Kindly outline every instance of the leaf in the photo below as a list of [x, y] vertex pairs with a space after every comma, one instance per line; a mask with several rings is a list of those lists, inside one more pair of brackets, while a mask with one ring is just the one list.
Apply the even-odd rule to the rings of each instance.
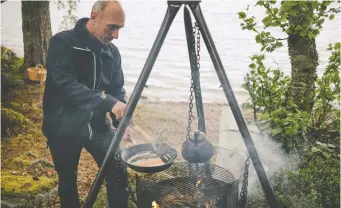
[[324, 148], [327, 148], [327, 144], [319, 142], [316, 142], [316, 143]]
[[311, 152], [315, 153], [316, 152], [321, 152], [321, 150], [316, 147], [312, 147], [311, 150]]
[[328, 144], [328, 147], [334, 148], [337, 147], [332, 144]]
[[272, 20], [271, 17], [267, 16], [269, 17], [265, 17], [262, 21], [262, 23], [266, 26], [268, 26], [270, 21]]
[[272, 132], [272, 136], [274, 136], [282, 132], [282, 129], [280, 128], [275, 128], [277, 129], [273, 129]]
[[254, 20], [254, 18], [250, 18], [246, 20], [248, 21], [247, 22], [251, 24], [253, 24]]
[[302, 37], [305, 37], [307, 35], [306, 31], [302, 30], [300, 33], [301, 38]]
[[320, 30], [316, 29], [314, 29], [313, 32], [314, 35], [318, 35], [320, 32]]
[[329, 16], [329, 20], [333, 20], [334, 18], [334, 14], [332, 14]]
[[250, 68], [255, 69], [256, 68], [256, 64], [253, 63], [249, 65]]
[[256, 39], [255, 37], [257, 43], [260, 43], [262, 39], [261, 36], [262, 35], [256, 35]]
[[328, 159], [329, 159], [331, 155], [329, 153], [323, 152], [323, 155]]
[[244, 19], [246, 16], [245, 12], [239, 12], [238, 15], [239, 15], [239, 19]]
[[264, 1], [258, 1], [256, 5], [264, 6], [262, 5], [264, 5]]
[[273, 11], [275, 15], [278, 13], [278, 8], [274, 8]]

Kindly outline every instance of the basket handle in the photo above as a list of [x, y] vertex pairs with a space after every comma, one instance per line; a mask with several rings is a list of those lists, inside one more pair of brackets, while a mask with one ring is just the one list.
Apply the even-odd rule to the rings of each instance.
[[39, 64], [35, 66], [37, 67], [35, 68], [39, 68], [44, 69], [43, 66], [44, 65]]

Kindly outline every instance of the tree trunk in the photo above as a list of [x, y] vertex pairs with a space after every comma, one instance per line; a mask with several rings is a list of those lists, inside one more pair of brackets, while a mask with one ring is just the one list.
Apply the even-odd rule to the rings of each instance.
[[290, 96], [294, 103], [298, 106], [300, 110], [304, 111], [311, 112], [314, 104], [315, 88], [315, 83], [317, 76], [316, 69], [318, 65], [318, 54], [316, 48], [315, 39], [306, 39], [297, 34], [289, 36], [288, 41], [289, 54], [291, 62], [291, 79], [292, 81], [290, 91]]
[[34, 67], [38, 64], [42, 64], [45, 69], [45, 65], [48, 47], [49, 42], [52, 35], [51, 26], [49, 5], [49, 1], [25, 1], [23, 0], [21, 10], [22, 8], [22, 29], [23, 33], [24, 53], [24, 64], [25, 68]]

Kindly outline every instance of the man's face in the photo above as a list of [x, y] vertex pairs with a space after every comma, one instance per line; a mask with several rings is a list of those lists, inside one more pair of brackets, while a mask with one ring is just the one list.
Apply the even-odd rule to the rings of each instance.
[[119, 5], [114, 3], [109, 3], [102, 12], [98, 13], [93, 12], [91, 15], [94, 20], [94, 34], [96, 38], [100, 40], [102, 44], [108, 45], [113, 39], [118, 39], [119, 35], [119, 29], [123, 27], [124, 27], [125, 20], [125, 16], [123, 11]]

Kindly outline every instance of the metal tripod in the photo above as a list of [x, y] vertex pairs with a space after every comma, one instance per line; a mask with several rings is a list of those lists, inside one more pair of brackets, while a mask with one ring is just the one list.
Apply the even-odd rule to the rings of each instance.
[[[171, 25], [175, 17], [182, 5], [187, 5], [190, 9], [199, 27], [202, 36], [210, 56], [224, 92], [232, 111], [246, 147], [259, 179], [266, 197], [271, 207], [275, 208], [279, 207], [279, 204], [266, 174], [243, 117], [227, 77], [213, 40], [206, 23], [200, 6], [200, 0], [184, 1], [179, 1], [167, 0], [168, 7], [165, 16], [159, 31], [150, 52], [133, 92], [129, 101], [125, 112], [114, 137], [89, 193], [85, 205], [86, 208], [93, 207], [94, 204], [101, 186], [104, 180], [108, 161], [114, 156], [117, 150], [130, 120], [142, 93], [157, 57]], [[191, 67], [196, 67], [192, 65], [195, 59], [196, 58], [191, 55], [193, 50], [191, 35], [188, 36], [188, 27], [191, 32], [191, 22], [185, 21], [186, 32], [187, 38], [188, 48], [190, 56]], [[196, 93], [196, 104], [199, 118], [203, 118], [203, 110], [201, 97], [200, 93]], [[200, 88], [199, 79], [193, 79], [194, 88]], [[199, 125], [199, 129], [205, 130], [203, 120]]]

